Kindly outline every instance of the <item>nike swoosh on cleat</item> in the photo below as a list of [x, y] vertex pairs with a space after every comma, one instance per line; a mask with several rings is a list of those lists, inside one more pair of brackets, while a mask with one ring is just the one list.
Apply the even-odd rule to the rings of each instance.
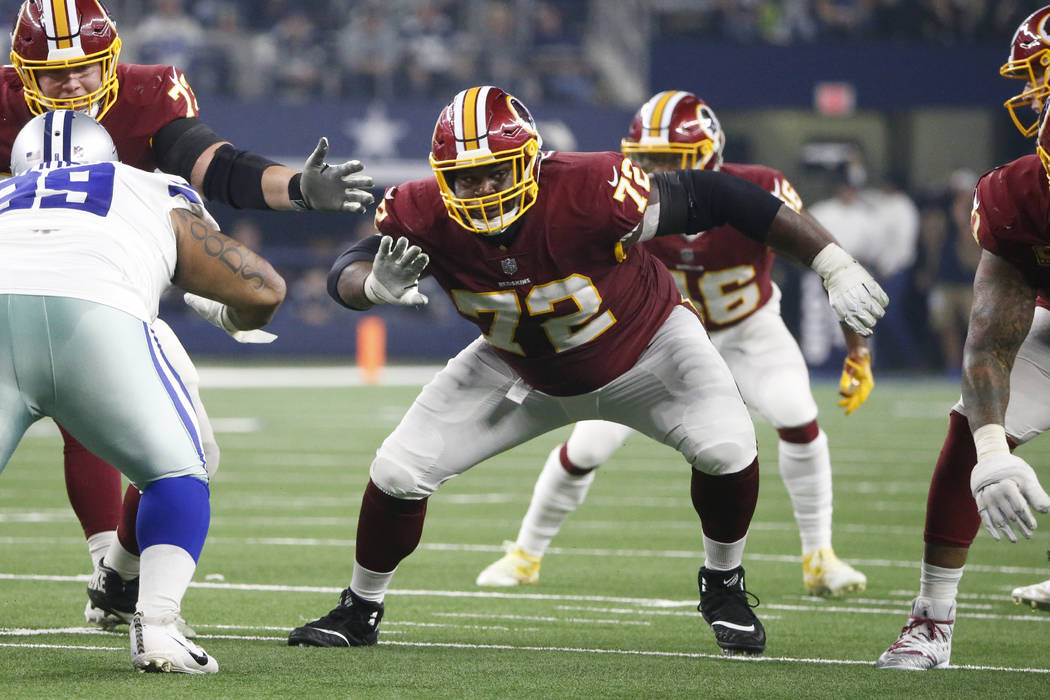
[[344, 646], [351, 646], [346, 636], [336, 631], [318, 627], [307, 627], [303, 629], [323, 633], [337, 637], [342, 641]]
[[716, 621], [711, 623], [711, 627], [718, 625], [720, 625], [733, 630], [748, 632], [752, 632], [756, 629], [754, 624], [748, 625], [746, 626], [724, 621]]
[[169, 637], [172, 639], [186, 650], [188, 654], [192, 657], [195, 662], [201, 666], [206, 666], [209, 660], [207, 654], [205, 653], [198, 654], [174, 637]]

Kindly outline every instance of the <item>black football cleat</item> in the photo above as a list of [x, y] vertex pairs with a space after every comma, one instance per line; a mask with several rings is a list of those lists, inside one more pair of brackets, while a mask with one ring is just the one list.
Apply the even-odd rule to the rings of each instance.
[[86, 620], [108, 630], [120, 624], [129, 624], [135, 612], [139, 588], [139, 577], [126, 581], [114, 570], [100, 561], [88, 582], [87, 589], [89, 603], [85, 611]]
[[718, 571], [701, 567], [698, 574], [698, 582], [701, 600], [698, 609], [715, 634], [716, 642], [725, 654], [762, 654], [766, 645], [766, 635], [762, 624], [751, 609], [759, 605], [758, 597], [746, 591], [743, 566], [727, 571]]
[[364, 600], [347, 588], [342, 593], [338, 605], [326, 615], [291, 631], [287, 642], [291, 646], [341, 647], [376, 645], [378, 637], [380, 623], [384, 610], [383, 604]]

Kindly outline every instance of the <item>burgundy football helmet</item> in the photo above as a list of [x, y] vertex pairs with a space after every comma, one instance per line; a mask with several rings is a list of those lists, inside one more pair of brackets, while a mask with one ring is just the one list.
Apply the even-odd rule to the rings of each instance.
[[[527, 108], [516, 98], [496, 87], [480, 86], [461, 91], [441, 112], [434, 129], [430, 159], [444, 203], [449, 214], [458, 224], [476, 234], [497, 234], [520, 217], [535, 203], [538, 190], [537, 176], [541, 141], [533, 119]], [[454, 182], [457, 172], [478, 166], [486, 166], [510, 161], [513, 166], [513, 183], [503, 190], [481, 197], [458, 197], [454, 192]]]
[[621, 141], [621, 153], [638, 160], [645, 169], [658, 163], [677, 169], [699, 169], [718, 170], [721, 166], [725, 137], [715, 113], [705, 102], [690, 92], [671, 90], [657, 93], [644, 104], [635, 115], [630, 125], [628, 137]]
[[[85, 112], [99, 120], [114, 103], [118, 91], [117, 62], [121, 46], [114, 21], [99, 0], [26, 0], [19, 11], [11, 36], [11, 60], [23, 83], [25, 98], [31, 112], [40, 114], [46, 111], [64, 109]], [[100, 63], [102, 80], [98, 88], [86, 95], [73, 98], [53, 98], [42, 95], [37, 78], [41, 71], [72, 68], [94, 63]]]
[[1005, 77], [1027, 81], [1021, 93], [1010, 98], [1004, 103], [1016, 127], [1026, 136], [1033, 136], [1040, 126], [1039, 112], [1050, 93], [1048, 81], [1050, 65], [1050, 34], [1048, 24], [1050, 17], [1050, 5], [1035, 12], [1025, 19], [1016, 30], [1011, 45], [1009, 59], [1000, 69], [1000, 74]]

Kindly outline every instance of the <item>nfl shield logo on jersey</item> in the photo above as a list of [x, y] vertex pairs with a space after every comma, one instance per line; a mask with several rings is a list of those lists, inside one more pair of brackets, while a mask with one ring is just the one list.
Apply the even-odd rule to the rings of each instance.
[[500, 261], [501, 270], [505, 275], [510, 276], [516, 273], [518, 268], [517, 261], [513, 258], [505, 258]]

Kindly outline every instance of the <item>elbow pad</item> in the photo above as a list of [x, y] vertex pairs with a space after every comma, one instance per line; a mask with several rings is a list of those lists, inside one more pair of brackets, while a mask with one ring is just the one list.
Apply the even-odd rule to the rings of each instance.
[[707, 170], [681, 170], [657, 174], [652, 177], [659, 191], [660, 219], [656, 235], [699, 233], [723, 225], [729, 225], [761, 243], [765, 243], [769, 228], [783, 202], [752, 182], [732, 175]]
[[373, 261], [378, 251], [381, 239], [381, 235], [374, 235], [356, 243], [340, 255], [335, 261], [330, 269], [327, 279], [327, 289], [329, 294], [336, 302], [345, 307], [352, 308], [345, 303], [338, 293], [338, 281], [341, 274], [346, 267], [355, 262], [362, 260]]
[[203, 152], [213, 145], [224, 140], [196, 118], [180, 118], [170, 122], [158, 130], [151, 140], [151, 144], [159, 169], [166, 173], [178, 175], [191, 182], [192, 169]]

